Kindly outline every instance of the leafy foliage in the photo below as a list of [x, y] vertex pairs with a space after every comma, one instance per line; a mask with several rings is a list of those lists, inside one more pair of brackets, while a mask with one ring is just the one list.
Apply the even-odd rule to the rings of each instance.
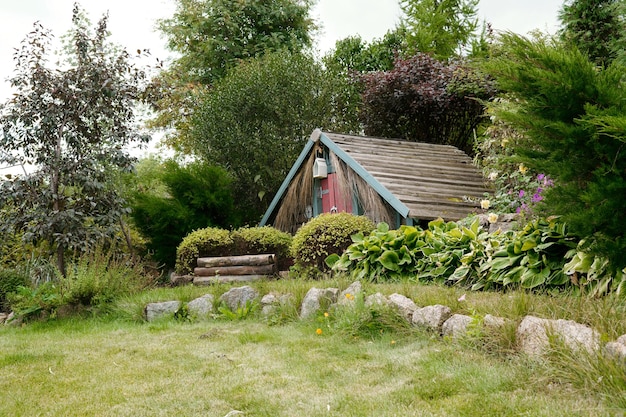
[[30, 283], [30, 277], [21, 270], [5, 268], [0, 268], [0, 311], [8, 311], [8, 294], [14, 293], [20, 286], [28, 286]]
[[363, 97], [363, 107], [360, 116], [367, 135], [401, 138], [414, 141], [453, 145], [469, 153], [473, 153], [473, 131], [483, 119], [484, 108], [480, 101], [490, 99], [495, 91], [490, 81], [461, 63], [445, 64], [425, 54], [418, 54], [406, 60], [396, 60], [394, 70], [363, 75], [365, 87]]
[[560, 33], [562, 39], [567, 43], [574, 45], [587, 55], [591, 61], [600, 66], [607, 66], [620, 55], [623, 55], [623, 50], [626, 45], [626, 23], [624, 19], [626, 12], [626, 3], [622, 0], [569, 0], [564, 3], [559, 13], [562, 26]]
[[355, 72], [360, 73], [364, 73], [372, 71], [384, 71], [393, 69], [396, 57], [403, 55], [405, 47], [405, 33], [404, 28], [400, 27], [388, 32], [380, 39], [376, 39], [369, 43], [365, 42], [359, 35], [349, 37], [339, 40], [335, 44], [335, 48], [322, 59], [327, 69], [347, 73]]
[[584, 237], [589, 251], [609, 258], [618, 269], [626, 266], [623, 254], [626, 249], [626, 240], [623, 225], [626, 220], [626, 200], [622, 197], [626, 192], [626, 158], [622, 152], [625, 140], [626, 95], [623, 80], [623, 68], [616, 64], [605, 68], [598, 68], [581, 52], [547, 39], [529, 39], [508, 33], [501, 36], [499, 51], [484, 67], [497, 79], [500, 88], [511, 93], [511, 99], [492, 104], [496, 116], [524, 134], [515, 143], [514, 152], [518, 160], [536, 172], [544, 173], [554, 180], [554, 186], [547, 190], [543, 201], [544, 213], [561, 215], [573, 234]]
[[[568, 233], [566, 226], [556, 218], [535, 220], [528, 223], [522, 230], [490, 234], [480, 228], [477, 218], [468, 227], [451, 221], [447, 223], [440, 219], [430, 222], [426, 230], [410, 226], [403, 226], [397, 230], [390, 230], [386, 224], [380, 224], [369, 236], [353, 235], [353, 242], [341, 256], [332, 255], [327, 258], [327, 263], [336, 271], [347, 271], [356, 279], [384, 282], [409, 278], [425, 282], [461, 285], [477, 290], [482, 289], [522, 288], [527, 289], [545, 289], [580, 288], [570, 277], [574, 271], [573, 266], [564, 266], [566, 257], [571, 257], [571, 251], [576, 245], [576, 239]], [[606, 282], [613, 279], [602, 274], [588, 274], [586, 289], [601, 285], [606, 290]]]
[[62, 297], [59, 290], [55, 284], [49, 281], [35, 287], [31, 286], [19, 286], [14, 293], [9, 294], [8, 298], [12, 311], [19, 317], [26, 319], [31, 319], [46, 316], [54, 316], [57, 310], [62, 304]]
[[169, 266], [173, 266], [176, 258], [176, 248], [185, 236], [194, 230], [210, 226], [226, 228], [236, 222], [233, 213], [233, 198], [231, 188], [231, 179], [224, 169], [197, 162], [182, 166], [172, 159], [163, 163], [146, 159], [140, 163], [137, 169], [136, 188], [131, 200], [131, 216], [135, 225], [148, 240], [147, 247], [152, 253], [154, 259]]
[[9, 81], [16, 92], [2, 108], [0, 146], [3, 150], [0, 162], [30, 164], [36, 167], [34, 172], [2, 183], [0, 187], [0, 205], [7, 209], [1, 212], [0, 229], [4, 232], [24, 231], [23, 238], [30, 243], [48, 242], [56, 253], [59, 271], [65, 271], [65, 252], [69, 249], [80, 253], [101, 239], [115, 235], [121, 218], [127, 211], [125, 202], [112, 182], [112, 176], [120, 170], [130, 169], [132, 159], [124, 152], [124, 145], [142, 138], [135, 133], [133, 123], [133, 105], [141, 96], [141, 83], [145, 74], [132, 66], [127, 51], [113, 53], [105, 46], [108, 33], [106, 16], [101, 19], [92, 35], [77, 6], [74, 7], [71, 55], [67, 66], [60, 70], [48, 67], [48, 52], [50, 33], [37, 23], [16, 54], [16, 75]]
[[327, 77], [320, 65], [311, 57], [282, 51], [241, 63], [202, 97], [200, 105], [192, 121], [192, 134], [193, 142], [189, 144], [194, 153], [208, 163], [216, 164], [225, 168], [233, 175], [237, 210], [242, 214], [244, 222], [256, 223], [270, 202], [265, 196], [272, 195], [276, 192], [313, 130], [318, 127], [343, 131], [341, 111], [335, 109], [335, 83], [344, 81]]
[[297, 266], [310, 266], [322, 271], [327, 269], [325, 259], [331, 254], [342, 253], [350, 244], [352, 235], [360, 233], [367, 233], [376, 227], [366, 216], [357, 216], [347, 213], [332, 214], [326, 213], [313, 218], [299, 229], [294, 236], [291, 251]]

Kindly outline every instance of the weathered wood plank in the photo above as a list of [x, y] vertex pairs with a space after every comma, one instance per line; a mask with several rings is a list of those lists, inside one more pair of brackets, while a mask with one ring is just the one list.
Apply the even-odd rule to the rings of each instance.
[[270, 265], [276, 263], [276, 258], [274, 254], [261, 254], [257, 255], [244, 255], [220, 257], [201, 257], [197, 259], [197, 263], [198, 267], [214, 267], [237, 266], [249, 266]]
[[194, 275], [199, 276], [233, 275], [271, 275], [275, 273], [275, 265], [247, 265], [245, 266], [235, 266], [213, 267], [198, 267], [194, 268]]
[[267, 275], [229, 275], [224, 276], [220, 275], [220, 276], [205, 277], [201, 276], [194, 277], [193, 284], [196, 285], [209, 285], [221, 283], [246, 282], [250, 282], [259, 281], [265, 279], [269, 279]]

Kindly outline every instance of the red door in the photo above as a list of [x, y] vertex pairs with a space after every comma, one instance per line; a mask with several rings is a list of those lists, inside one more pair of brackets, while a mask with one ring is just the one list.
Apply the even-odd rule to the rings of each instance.
[[352, 197], [349, 193], [346, 195], [342, 193], [343, 190], [339, 187], [335, 173], [329, 173], [327, 178], [321, 179], [322, 212], [327, 213], [334, 213], [343, 212], [352, 213]]

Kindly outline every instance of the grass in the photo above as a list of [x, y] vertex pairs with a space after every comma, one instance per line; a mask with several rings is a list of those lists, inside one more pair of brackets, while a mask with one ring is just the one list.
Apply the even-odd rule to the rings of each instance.
[[[193, 322], [166, 320], [147, 324], [141, 320], [141, 308], [147, 302], [177, 299], [188, 301], [209, 291], [217, 296], [227, 290], [228, 286], [155, 289], [119, 301], [103, 314], [81, 318], [73, 317], [0, 330], [0, 416], [170, 416], [225, 416], [237, 409], [244, 416], [592, 416], [623, 415], [624, 409], [600, 392], [596, 393], [578, 379], [587, 365], [579, 357], [580, 370], [566, 371], [571, 360], [549, 362], [445, 340], [415, 329], [381, 327], [381, 334], [373, 334], [361, 312], [332, 311], [309, 321], [283, 320], [275, 326], [259, 318], [239, 321], [216, 320]], [[467, 294], [465, 302], [459, 302], [460, 289], [399, 284], [365, 286], [366, 292], [403, 293], [414, 299], [418, 305], [447, 304], [456, 312], [487, 312], [517, 320], [524, 314], [563, 318], [566, 308], [562, 298], [509, 294]], [[285, 280], [258, 284], [259, 292], [291, 292], [298, 304], [310, 286], [345, 288], [349, 283], [338, 279], [324, 282]], [[605, 301], [593, 308], [574, 301], [569, 303], [582, 320], [600, 322], [601, 307], [617, 313], [608, 321], [624, 320], [622, 303]], [[365, 324], [368, 331], [345, 331]], [[625, 391], [617, 389], [612, 394], [623, 396]]]

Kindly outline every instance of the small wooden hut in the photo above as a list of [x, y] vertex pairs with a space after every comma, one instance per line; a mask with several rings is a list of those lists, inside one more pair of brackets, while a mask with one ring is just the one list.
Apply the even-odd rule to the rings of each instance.
[[480, 171], [474, 166], [470, 157], [453, 146], [329, 133], [316, 129], [282, 184], [261, 221], [261, 225], [271, 225], [283, 231], [293, 233], [305, 222], [321, 213], [346, 212], [367, 216], [375, 222], [385, 222], [398, 228], [401, 224], [413, 224], [418, 220], [430, 220], [441, 217], [446, 220], [457, 220], [480, 210], [479, 201], [489, 190]]

